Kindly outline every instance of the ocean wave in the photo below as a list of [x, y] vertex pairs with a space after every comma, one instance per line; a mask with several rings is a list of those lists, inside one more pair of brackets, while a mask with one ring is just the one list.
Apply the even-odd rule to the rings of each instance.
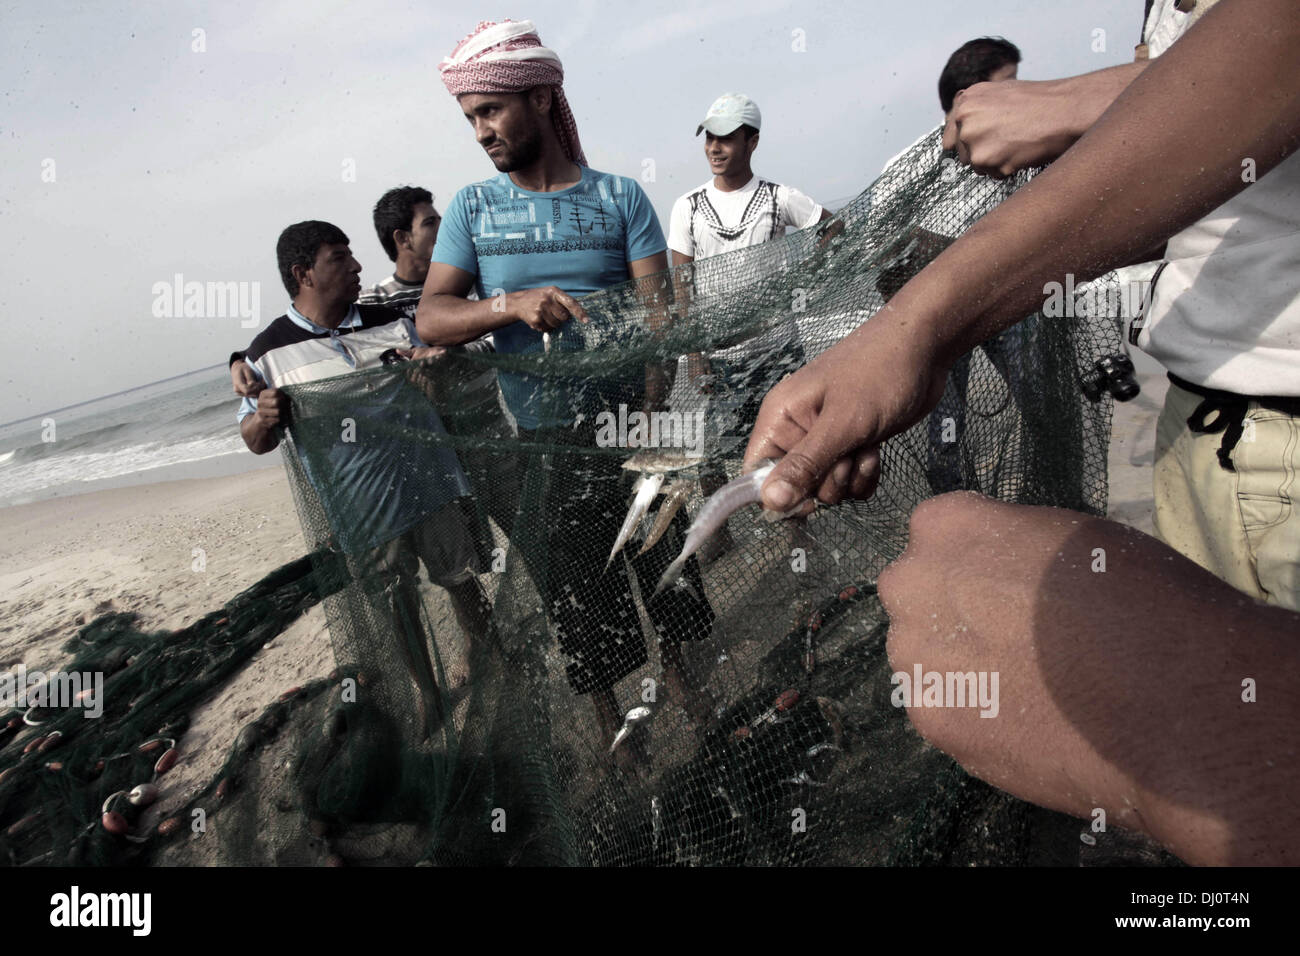
[[151, 442], [108, 451], [68, 454], [12, 465], [5, 472], [4, 497], [12, 501], [33, 494], [147, 471], [159, 468], [245, 452], [246, 447], [240, 435], [232, 429], [232, 434], [175, 442]]

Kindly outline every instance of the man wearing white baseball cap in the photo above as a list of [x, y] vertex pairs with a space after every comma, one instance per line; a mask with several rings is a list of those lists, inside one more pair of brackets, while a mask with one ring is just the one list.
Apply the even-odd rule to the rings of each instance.
[[[672, 208], [668, 241], [673, 267], [784, 236], [787, 225], [800, 230], [830, 217], [831, 213], [799, 190], [758, 177], [751, 168], [751, 158], [759, 142], [761, 116], [758, 106], [745, 94], [725, 93], [712, 103], [695, 134], [705, 133], [705, 154], [713, 174], [709, 181], [678, 199]], [[733, 421], [725, 429], [726, 435], [747, 435], [752, 428], [764, 393], [776, 382], [763, 379], [781, 367], [792, 372], [804, 363], [796, 325], [792, 316], [777, 328], [744, 343], [708, 353], [688, 355], [687, 374], [692, 382], [701, 382], [701, 391], [713, 393], [722, 402], [733, 396], [738, 405]], [[717, 271], [686, 281], [679, 275], [677, 287], [697, 295], [726, 295]], [[701, 478], [702, 490], [708, 495], [726, 481], [721, 469], [706, 469]], [[702, 554], [706, 561], [727, 548], [726, 534], [716, 536]]]
[[755, 177], [750, 161], [759, 141], [761, 115], [757, 105], [744, 94], [725, 93], [711, 105], [696, 134], [706, 132], [705, 151], [713, 176], [710, 181], [676, 200], [672, 212], [668, 243], [674, 265], [749, 246], [783, 235], [786, 225], [801, 229], [830, 217], [830, 213], [797, 189]]

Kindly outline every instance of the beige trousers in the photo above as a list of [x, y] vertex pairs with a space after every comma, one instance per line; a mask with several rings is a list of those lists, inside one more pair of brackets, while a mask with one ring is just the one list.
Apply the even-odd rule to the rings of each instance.
[[1236, 472], [1224, 470], [1216, 457], [1224, 434], [1194, 434], [1186, 421], [1203, 399], [1171, 383], [1158, 424], [1154, 472], [1155, 528], [1161, 540], [1243, 592], [1268, 603], [1300, 611], [1300, 471], [1300, 419], [1250, 403], [1244, 423], [1245, 430], [1231, 456]]

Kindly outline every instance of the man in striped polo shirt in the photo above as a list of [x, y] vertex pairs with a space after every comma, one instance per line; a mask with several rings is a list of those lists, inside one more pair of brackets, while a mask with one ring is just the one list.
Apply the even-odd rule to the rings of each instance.
[[[470, 491], [455, 453], [448, 447], [390, 438], [398, 428], [446, 433], [437, 412], [422, 390], [405, 376], [372, 382], [375, 391], [364, 406], [349, 410], [354, 435], [332, 443], [315, 442], [298, 449], [304, 470], [317, 489], [337, 547], [348, 556], [353, 575], [394, 621], [401, 654], [420, 691], [421, 724], [432, 734], [446, 716], [423, 633], [416, 579], [421, 560], [432, 582], [445, 587], [465, 637], [470, 641], [489, 635], [491, 608], [476, 576], [479, 566], [468, 525], [456, 501]], [[279, 427], [288, 424], [291, 406], [282, 386], [316, 381], [379, 365], [391, 356], [420, 360], [443, 352], [423, 345], [409, 319], [383, 306], [357, 305], [360, 266], [351, 253], [347, 236], [330, 223], [310, 221], [286, 227], [277, 244], [278, 267], [293, 304], [254, 339], [243, 356], [258, 383], [254, 394], [243, 398], [239, 411], [240, 433], [251, 452], [265, 454], [279, 445]], [[321, 486], [314, 475], [329, 475], [329, 486]]]

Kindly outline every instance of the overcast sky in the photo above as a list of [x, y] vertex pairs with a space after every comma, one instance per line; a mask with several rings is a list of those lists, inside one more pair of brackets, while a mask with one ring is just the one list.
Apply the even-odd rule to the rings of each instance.
[[1021, 79], [1050, 79], [1129, 62], [1140, 31], [1142, 0], [869, 0], [850, 4], [796, 0], [712, 0], [703, 4], [534, 0], [521, 5], [429, 2], [224, 2], [72, 3], [0, 2], [0, 217], [5, 245], [0, 283], [7, 357], [0, 423], [217, 363], [256, 334], [236, 317], [156, 317], [154, 285], [175, 280], [259, 283], [262, 327], [288, 304], [273, 259], [275, 240], [283, 226], [305, 219], [331, 220], [349, 234], [367, 284], [392, 272], [370, 225], [372, 204], [390, 186], [411, 183], [434, 191], [439, 209], [459, 187], [495, 173], [437, 76], [437, 62], [481, 19], [530, 18], [566, 66], [565, 87], [592, 167], [641, 179], [665, 226], [674, 198], [709, 177], [694, 129], [717, 94], [744, 91], [758, 102], [765, 121], [755, 169], [827, 203], [860, 193], [888, 159], [940, 120], [936, 78], [951, 50], [977, 35], [1004, 35], [1022, 48]]

